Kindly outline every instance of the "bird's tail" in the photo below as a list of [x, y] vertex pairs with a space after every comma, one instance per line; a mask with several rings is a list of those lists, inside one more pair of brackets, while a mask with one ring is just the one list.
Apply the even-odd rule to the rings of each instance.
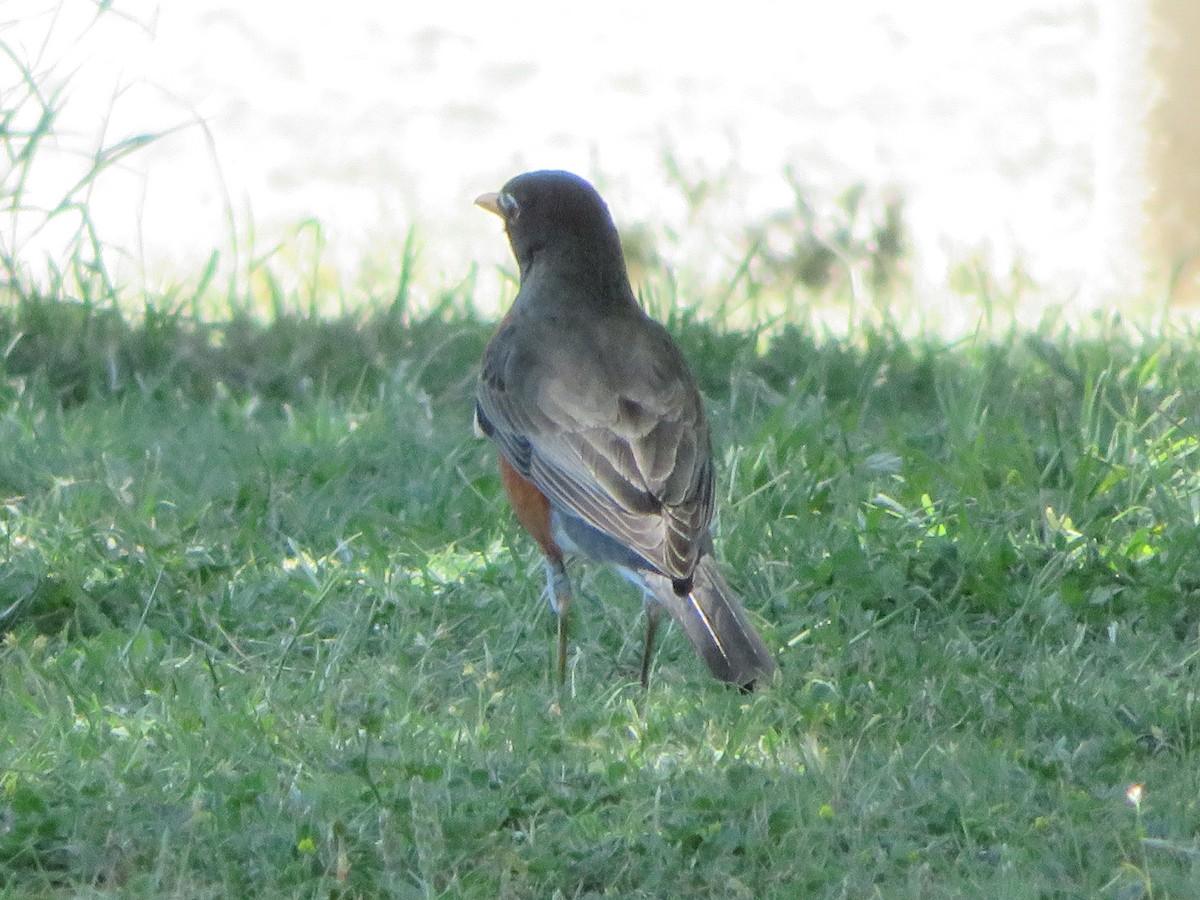
[[714, 676], [724, 681], [749, 690], [759, 680], [769, 680], [777, 667], [772, 654], [749, 621], [742, 603], [723, 578], [711, 555], [705, 554], [699, 561], [695, 570], [692, 591], [686, 596], [677, 595], [670, 580], [659, 574], [644, 574], [645, 581], [655, 599], [665, 607], [683, 630]]

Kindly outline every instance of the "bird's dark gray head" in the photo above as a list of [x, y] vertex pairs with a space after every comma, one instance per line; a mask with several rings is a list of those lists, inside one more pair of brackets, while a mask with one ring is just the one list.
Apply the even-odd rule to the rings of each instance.
[[476, 200], [477, 204], [502, 218], [523, 279], [531, 267], [541, 259], [552, 258], [557, 265], [592, 268], [607, 277], [616, 273], [625, 278], [625, 268], [618, 235], [607, 206], [593, 187], [583, 178], [566, 171], [543, 170], [525, 173], [512, 178], [496, 193], [484, 194]]

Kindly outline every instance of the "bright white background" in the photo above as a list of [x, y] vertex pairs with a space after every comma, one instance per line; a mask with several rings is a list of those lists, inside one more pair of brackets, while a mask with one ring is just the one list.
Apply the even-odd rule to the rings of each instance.
[[[417, 223], [426, 280], [449, 283], [508, 259], [496, 222], [471, 207], [473, 197], [527, 168], [564, 167], [600, 179], [617, 220], [687, 230], [686, 208], [664, 172], [664, 150], [672, 150], [687, 176], [724, 179], [730, 198], [704, 211], [706, 229], [728, 233], [792, 202], [782, 171], [791, 164], [816, 193], [832, 195], [854, 181], [905, 192], [921, 273], [935, 284], [954, 263], [977, 251], [1000, 273], [1019, 257], [1033, 276], [1067, 301], [1086, 279], [1093, 230], [1098, 12], [1090, 0], [1019, 0], [994, 4], [934, 0], [719, 4], [707, 15], [690, 3], [613, 2], [566, 9], [560, 1], [404, 3], [192, 0], [166, 3], [121, 0], [92, 26], [89, 0], [0, 0], [4, 41], [67, 85], [62, 158], [44, 161], [33, 189], [51, 197], [83, 163], [73, 152], [148, 130], [184, 125], [101, 182], [92, 200], [105, 238], [131, 251], [132, 265], [153, 284], [189, 275], [215, 250], [253, 239], [261, 251], [307, 216], [323, 222], [330, 260], [350, 272], [367, 257], [394, 261], [409, 223]], [[713, 258], [736, 252], [705, 233]]]

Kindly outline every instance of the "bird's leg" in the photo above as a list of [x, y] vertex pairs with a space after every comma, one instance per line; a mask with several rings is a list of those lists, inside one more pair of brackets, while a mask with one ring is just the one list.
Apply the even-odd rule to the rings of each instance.
[[567, 652], [569, 633], [569, 622], [568, 617], [572, 593], [570, 580], [561, 555], [556, 556], [546, 555], [546, 563], [547, 585], [550, 604], [557, 616], [558, 640], [557, 674], [560, 686], [565, 683]]
[[647, 689], [649, 682], [649, 672], [653, 654], [653, 650], [661, 613], [661, 606], [654, 600], [648, 597], [645, 604], [647, 620], [646, 634], [640, 673], [640, 679], [643, 689]]

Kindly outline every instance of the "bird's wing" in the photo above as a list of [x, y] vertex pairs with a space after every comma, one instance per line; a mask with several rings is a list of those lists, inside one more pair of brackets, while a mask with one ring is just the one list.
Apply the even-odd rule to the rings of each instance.
[[714, 474], [709, 429], [696, 387], [677, 348], [662, 327], [646, 317], [624, 317], [584, 335], [575, 330], [555, 330], [555, 341], [547, 341], [537, 327], [522, 328], [511, 322], [502, 327], [487, 350], [478, 392], [476, 414], [507, 460], [538, 487], [554, 504], [634, 550], [658, 571], [676, 581], [690, 578], [713, 512]]

